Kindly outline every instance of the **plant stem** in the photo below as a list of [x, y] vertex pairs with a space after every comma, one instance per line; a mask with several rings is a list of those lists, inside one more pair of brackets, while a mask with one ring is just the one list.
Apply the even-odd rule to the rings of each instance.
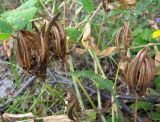
[[[88, 49], [89, 52], [92, 58], [93, 58], [94, 64], [95, 73], [98, 74], [98, 69], [99, 69], [104, 79], [106, 77], [102, 69], [98, 58], [94, 52], [90, 49]], [[101, 96], [100, 89], [96, 86], [97, 88], [97, 92], [98, 106], [99, 111], [103, 110], [102, 109], [102, 107]], [[101, 113], [100, 114], [101, 120], [104, 122], [106, 122], [104, 115]]]
[[160, 43], [150, 43], [146, 45], [134, 46], [136, 47], [131, 47], [128, 49], [134, 49], [146, 47], [157, 45], [160, 45]]
[[[80, 105], [80, 106], [83, 112], [85, 110], [84, 106], [80, 92], [76, 81], [77, 81], [77, 77], [73, 76], [72, 75], [73, 82], [76, 92]], [[68, 62], [70, 67], [70, 71], [73, 72], [74, 72], [74, 68], [71, 56], [69, 56], [69, 58]]]
[[77, 81], [82, 90], [91, 104], [94, 110], [98, 110], [97, 109], [95, 105], [91, 99], [89, 95], [83, 86], [80, 80], [77, 78]]
[[[91, 21], [98, 11], [101, 7], [102, 5], [102, 3], [100, 3], [96, 10], [95, 10], [86, 23], [91, 22]], [[78, 43], [80, 41], [82, 36], [83, 36], [84, 30], [83, 28], [83, 30], [77, 41]], [[85, 22], [84, 20], [83, 22]], [[82, 24], [83, 24], [83, 23], [82, 22]], [[86, 25], [85, 24], [85, 26], [86, 26]]]

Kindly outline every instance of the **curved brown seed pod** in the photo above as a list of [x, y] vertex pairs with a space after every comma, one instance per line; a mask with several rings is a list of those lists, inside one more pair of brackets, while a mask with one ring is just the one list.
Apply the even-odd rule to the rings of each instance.
[[150, 56], [148, 59], [151, 66], [151, 75], [152, 81], [155, 77], [156, 71], [156, 67], [155, 62]]
[[140, 50], [136, 57], [138, 59], [137, 66], [136, 67], [137, 71], [135, 71], [135, 76], [138, 77], [138, 72], [141, 66], [143, 61], [144, 61], [144, 57], [145, 58], [147, 53], [145, 48], [141, 50]]
[[130, 37], [129, 40], [130, 41], [133, 39], [132, 32], [131, 28], [128, 28], [128, 36]]
[[17, 39], [16, 44], [16, 51], [17, 57], [19, 64], [22, 68], [25, 66], [23, 58], [22, 49], [21, 51], [20, 41], [19, 43], [20, 39]]
[[41, 58], [40, 59], [42, 63], [45, 58], [46, 48], [44, 40], [42, 36], [43, 35], [40, 35], [41, 45], [41, 55], [40, 56]]
[[148, 59], [148, 58], [145, 59], [146, 69], [146, 79], [145, 83], [148, 88], [151, 84], [152, 78], [152, 68], [150, 63]]
[[[139, 67], [141, 63], [143, 58], [145, 55], [146, 54], [142, 52], [145, 52], [144, 48], [143, 50], [140, 50], [136, 56], [131, 62], [129, 66], [127, 74], [127, 78], [128, 84], [131, 84], [129, 85], [134, 86], [134, 83], [135, 85], [138, 80], [138, 77]], [[141, 55], [142, 54], [144, 55]]]
[[28, 52], [27, 46], [25, 42], [25, 38], [23, 36], [21, 32], [20, 37], [20, 42], [19, 40], [20, 44], [21, 47], [19, 47], [23, 50], [22, 54], [23, 52], [23, 59], [22, 59], [24, 62], [24, 68], [25, 68], [29, 69], [30, 67], [30, 60]]
[[51, 29], [54, 23], [57, 19], [59, 17], [60, 13], [59, 13], [53, 18], [52, 19], [47, 28], [44, 35], [44, 39], [48, 45], [49, 42], [49, 37]]
[[61, 52], [60, 57], [62, 60], [62, 62], [65, 58], [66, 52], [66, 34], [64, 29], [61, 24], [60, 24], [56, 21], [55, 20], [55, 25], [57, 28], [59, 32], [60, 38], [61, 48]]
[[122, 30], [122, 26], [117, 33], [115, 37], [115, 44], [118, 50], [119, 49], [120, 49], [119, 41], [120, 39], [120, 35]]
[[55, 38], [56, 50], [56, 54], [58, 57], [61, 53], [61, 43], [60, 36], [58, 30], [56, 26], [53, 27]]
[[141, 86], [143, 85], [145, 77], [145, 63], [144, 62], [142, 63], [139, 73], [140, 71], [139, 76], [136, 86], [135, 84], [136, 90], [136, 91], [140, 92], [141, 90]]
[[127, 23], [125, 23], [124, 28], [123, 26], [124, 30], [122, 38], [123, 44], [125, 49], [129, 48], [128, 47], [127, 41], [128, 35], [129, 24]]
[[65, 40], [66, 36], [64, 29], [61, 24], [59, 24], [56, 20], [54, 24], [56, 26], [59, 32], [60, 36], [63, 41]]
[[25, 67], [29, 70], [31, 66], [30, 57], [30, 53], [29, 46], [28, 48], [26, 42], [25, 44], [26, 39], [25, 38], [21, 40], [22, 43], [24, 47], [24, 55]]

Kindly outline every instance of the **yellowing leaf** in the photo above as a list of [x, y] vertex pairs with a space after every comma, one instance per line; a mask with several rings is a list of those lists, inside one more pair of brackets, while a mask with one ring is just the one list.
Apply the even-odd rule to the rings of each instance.
[[152, 35], [152, 38], [156, 38], [160, 37], [160, 30], [155, 31]]
[[98, 53], [98, 56], [103, 56], [101, 57], [109, 56], [115, 52], [117, 48], [115, 47], [108, 47], [106, 48], [101, 52]]
[[91, 30], [90, 23], [87, 23], [84, 29], [82, 40], [88, 40], [90, 38]]

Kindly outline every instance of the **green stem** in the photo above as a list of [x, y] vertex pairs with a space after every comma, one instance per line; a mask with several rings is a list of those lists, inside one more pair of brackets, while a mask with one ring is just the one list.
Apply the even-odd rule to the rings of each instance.
[[[88, 50], [90, 54], [93, 59], [94, 63], [95, 73], [98, 74], [98, 69], [99, 69], [103, 77], [105, 77], [105, 75], [102, 69], [98, 58], [94, 52], [90, 49], [88, 49]], [[102, 105], [101, 98], [100, 90], [96, 85], [97, 89], [97, 92], [98, 106], [99, 111], [103, 110], [102, 109]], [[101, 113], [100, 114], [101, 120], [104, 122], [106, 122], [104, 115]]]
[[[73, 82], [76, 92], [80, 105], [80, 106], [83, 112], [85, 110], [84, 106], [80, 92], [76, 81], [77, 81], [77, 77], [76, 77], [72, 75]], [[68, 62], [70, 67], [70, 71], [73, 72], [74, 72], [74, 68], [71, 56], [70, 55]]]
[[91, 99], [89, 95], [83, 86], [80, 80], [77, 78], [77, 81], [82, 90], [91, 104], [94, 110], [98, 110], [97, 109], [95, 105]]

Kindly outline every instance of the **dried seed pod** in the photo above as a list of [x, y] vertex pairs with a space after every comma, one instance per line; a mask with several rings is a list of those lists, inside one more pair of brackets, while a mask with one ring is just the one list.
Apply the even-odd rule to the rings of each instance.
[[33, 23], [32, 22], [35, 32], [30, 32], [25, 29], [21, 30], [18, 36], [16, 47], [17, 47], [17, 59], [20, 65], [20, 66], [34, 74], [35, 74], [39, 77], [45, 78], [44, 77], [46, 70], [50, 57], [55, 59], [57, 60], [64, 61], [66, 54], [66, 35], [63, 27], [59, 24], [57, 19], [59, 15], [58, 13], [49, 23], [47, 27], [45, 23], [41, 30], [37, 28], [35, 24]]
[[126, 72], [127, 72], [125, 76], [125, 81], [127, 85], [128, 85], [130, 90], [139, 94], [140, 96], [145, 94], [147, 88], [151, 86], [152, 82], [153, 78], [154, 79], [156, 72], [156, 67], [154, 61], [147, 52], [147, 49], [145, 48], [141, 50], [140, 50], [134, 59], [130, 62]]
[[129, 23], [128, 22], [124, 24], [125, 25], [121, 27], [117, 33], [115, 37], [115, 43], [117, 48], [120, 49], [120, 42], [122, 39], [122, 42], [125, 50], [126, 48], [126, 51], [130, 42], [131, 44], [132, 36], [132, 31], [129, 27]]
[[53, 24], [52, 30], [53, 29], [52, 31], [51, 29], [49, 41], [50, 48], [50, 52], [52, 56], [52, 58], [53, 58], [60, 61], [64, 61], [67, 53], [66, 50], [66, 34], [64, 30], [64, 29], [61, 24], [60, 25], [56, 19]]
[[41, 35], [36, 34], [32, 32], [26, 31], [28, 30], [22, 29], [24, 30], [21, 30], [18, 36], [16, 47], [17, 47], [16, 53], [17, 51], [17, 58], [19, 63], [21, 67], [30, 72], [35, 74], [40, 77], [45, 74], [46, 67], [48, 59], [47, 50], [47, 45], [45, 41], [44, 40]]

